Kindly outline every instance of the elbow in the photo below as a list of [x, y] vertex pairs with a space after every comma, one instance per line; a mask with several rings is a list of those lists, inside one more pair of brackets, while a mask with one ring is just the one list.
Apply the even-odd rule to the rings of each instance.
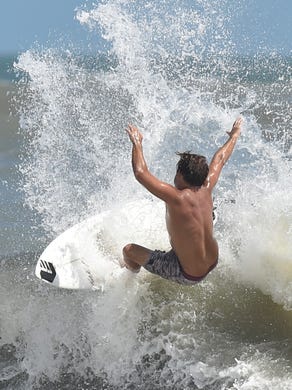
[[220, 165], [223, 165], [224, 163], [224, 157], [223, 153], [219, 152], [221, 153], [216, 153], [215, 157], [214, 158], [214, 166], [217, 167]]
[[139, 182], [143, 181], [143, 177], [145, 176], [146, 170], [147, 169], [141, 168], [137, 168], [134, 170], [134, 174], [137, 181]]
[[218, 154], [217, 159], [217, 163], [223, 165], [225, 164], [227, 160], [226, 161], [226, 156], [224, 152], [222, 152]]

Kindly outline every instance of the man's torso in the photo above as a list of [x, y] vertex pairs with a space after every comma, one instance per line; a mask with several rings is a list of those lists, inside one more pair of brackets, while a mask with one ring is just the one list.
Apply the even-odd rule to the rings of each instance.
[[194, 191], [189, 189], [182, 190], [177, 202], [166, 205], [166, 222], [171, 244], [179, 259], [183, 269], [188, 275], [199, 276], [204, 275], [208, 270], [218, 259], [218, 246], [216, 241], [213, 236], [213, 221], [212, 216], [213, 204], [211, 194], [204, 186], [199, 189]]

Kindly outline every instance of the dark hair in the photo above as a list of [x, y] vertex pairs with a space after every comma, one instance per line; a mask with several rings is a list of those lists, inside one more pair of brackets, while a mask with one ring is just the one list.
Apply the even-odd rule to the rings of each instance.
[[194, 186], [202, 186], [206, 179], [208, 175], [209, 171], [209, 167], [206, 158], [203, 156], [195, 154], [191, 154], [188, 150], [187, 152], [179, 153], [175, 153], [181, 157], [177, 164], [177, 172], [181, 174], [183, 178], [189, 185]]

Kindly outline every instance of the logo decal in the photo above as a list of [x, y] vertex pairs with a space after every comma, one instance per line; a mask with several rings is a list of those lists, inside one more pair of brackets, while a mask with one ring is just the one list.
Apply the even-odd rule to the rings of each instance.
[[52, 263], [42, 260], [40, 260], [40, 264], [41, 270], [40, 275], [42, 279], [47, 281], [51, 283], [53, 282], [56, 276], [56, 271]]

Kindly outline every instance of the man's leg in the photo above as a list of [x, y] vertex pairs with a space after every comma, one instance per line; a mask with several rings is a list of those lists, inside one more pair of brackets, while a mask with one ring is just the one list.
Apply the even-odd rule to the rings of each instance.
[[127, 244], [123, 249], [123, 254], [124, 264], [127, 268], [128, 269], [136, 273], [140, 271], [141, 266], [145, 265], [147, 263], [150, 256], [153, 251], [149, 249], [136, 244]]

